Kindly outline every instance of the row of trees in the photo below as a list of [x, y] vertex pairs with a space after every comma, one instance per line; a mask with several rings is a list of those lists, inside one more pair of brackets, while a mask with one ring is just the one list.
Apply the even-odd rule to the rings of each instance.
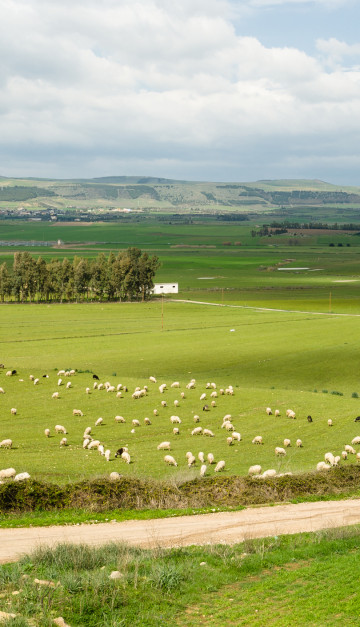
[[120, 251], [117, 255], [110, 253], [107, 257], [102, 253], [92, 260], [85, 258], [75, 257], [72, 262], [66, 257], [61, 261], [54, 259], [47, 263], [40, 255], [36, 260], [28, 251], [15, 252], [12, 272], [4, 262], [0, 267], [0, 298], [2, 303], [14, 299], [19, 302], [27, 301], [32, 302], [99, 300], [145, 300], [149, 297], [155, 274], [160, 265], [158, 257], [149, 255], [137, 248], [130, 248], [125, 251]]

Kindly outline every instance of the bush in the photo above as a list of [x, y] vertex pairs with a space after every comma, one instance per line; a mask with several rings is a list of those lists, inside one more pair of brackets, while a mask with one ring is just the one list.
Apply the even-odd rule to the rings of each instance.
[[352, 394], [352, 398], [359, 398], [359, 396], [357, 392], [353, 392]]

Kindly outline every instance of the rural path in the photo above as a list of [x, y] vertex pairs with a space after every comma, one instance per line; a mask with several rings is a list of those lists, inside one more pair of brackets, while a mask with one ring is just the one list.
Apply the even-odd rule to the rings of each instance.
[[237, 512], [222, 512], [210, 514], [158, 519], [64, 526], [0, 529], [0, 564], [17, 560], [23, 555], [41, 545], [53, 546], [57, 544], [66, 542], [79, 544], [84, 543], [95, 546], [111, 542], [124, 542], [145, 548], [185, 546], [195, 544], [199, 545], [221, 543], [231, 544], [241, 542], [247, 539], [315, 531], [360, 523], [360, 498], [351, 500], [293, 504], [250, 508]]
[[257, 306], [239, 305], [234, 305], [201, 301], [182, 299], [169, 299], [168, 302], [186, 303], [193, 304], [210, 306], [243, 309], [261, 311], [265, 311], [287, 313], [305, 314], [308, 315], [338, 317], [360, 317], [360, 314], [341, 313], [329, 312], [319, 312], [313, 311], [293, 310], [285, 309], [262, 307]]

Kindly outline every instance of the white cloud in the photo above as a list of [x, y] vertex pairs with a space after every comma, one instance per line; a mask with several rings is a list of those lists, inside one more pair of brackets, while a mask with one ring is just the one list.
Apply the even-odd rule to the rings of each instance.
[[[57, 3], [39, 0], [2, 0], [2, 28], [4, 35], [0, 40], [2, 98], [0, 104], [0, 130], [3, 164], [6, 156], [10, 174], [27, 162], [48, 169], [38, 175], [54, 175], [67, 169], [62, 160], [68, 159], [68, 176], [96, 175], [95, 166], [116, 173], [116, 168], [141, 167], [143, 172], [182, 177], [181, 166], [185, 172], [214, 172], [223, 165], [233, 172], [235, 163], [257, 163], [260, 178], [269, 154], [277, 151], [277, 161], [290, 167], [289, 155], [297, 145], [301, 154], [315, 141], [319, 153], [327, 154], [329, 134], [340, 147], [342, 132], [354, 146], [360, 137], [360, 73], [358, 69], [360, 45], [318, 38], [316, 58], [296, 48], [266, 47], [257, 38], [238, 35], [231, 20], [231, 3], [214, 0], [188, 0], [171, 4], [163, 0], [139, 0], [133, 3], [123, 0], [93, 0]], [[262, 0], [242, 4], [275, 4]], [[341, 67], [345, 57], [351, 69]], [[167, 170], [156, 172], [153, 168], [161, 166]]]

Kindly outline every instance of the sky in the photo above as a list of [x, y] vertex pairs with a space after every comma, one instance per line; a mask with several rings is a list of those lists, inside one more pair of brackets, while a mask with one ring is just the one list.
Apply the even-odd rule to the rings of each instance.
[[10, 177], [81, 178], [122, 175], [141, 175], [201, 181], [255, 181], [261, 179], [315, 178], [339, 185], [360, 185], [360, 2], [354, 0], [0, 0], [0, 175]]

